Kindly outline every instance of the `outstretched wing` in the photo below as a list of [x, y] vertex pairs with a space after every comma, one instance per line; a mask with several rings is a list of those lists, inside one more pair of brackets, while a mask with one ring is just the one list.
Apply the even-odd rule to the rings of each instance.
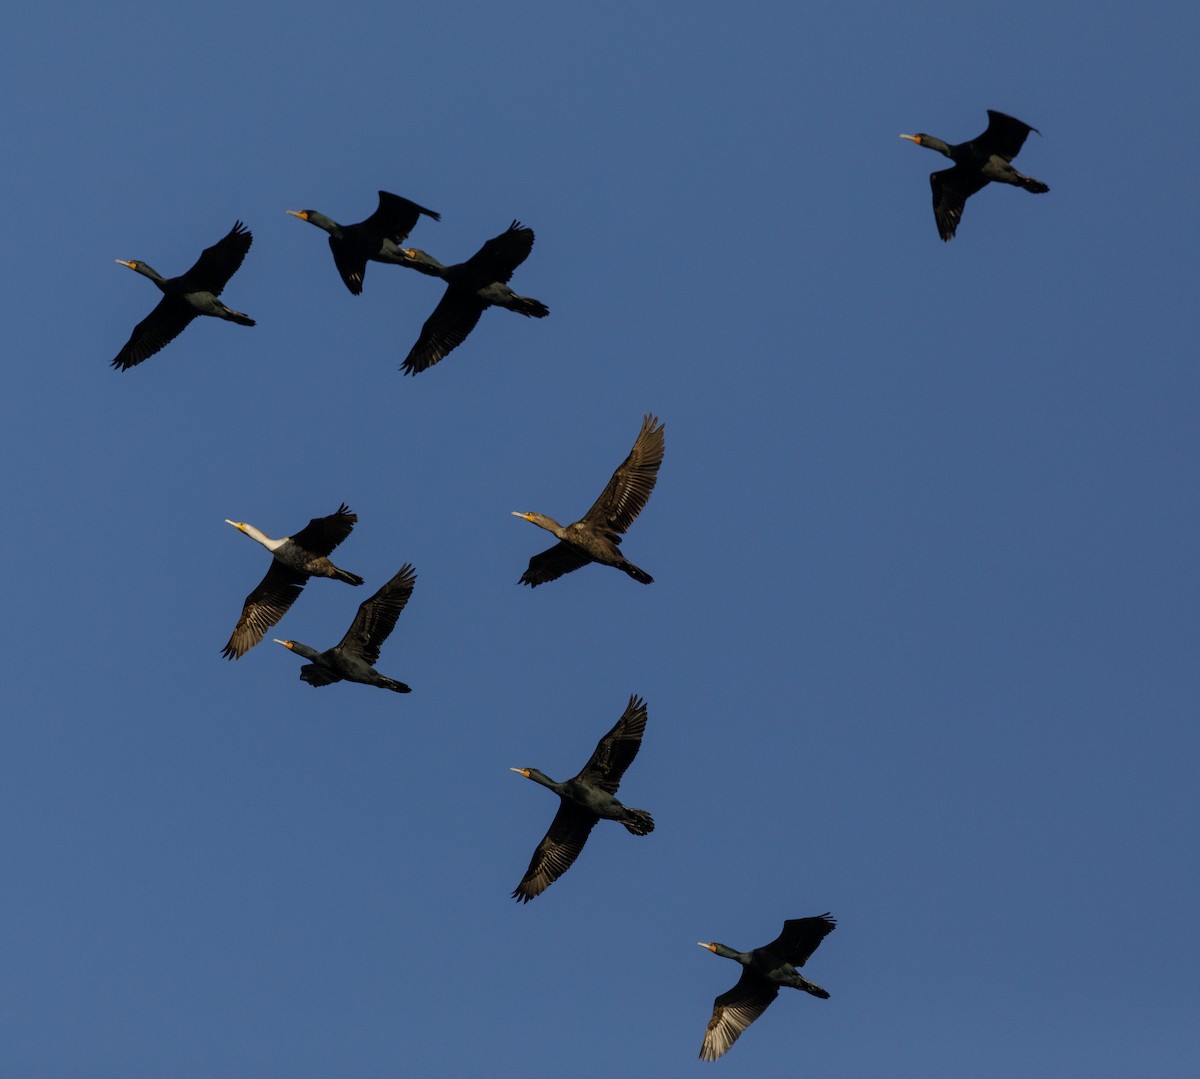
[[216, 243], [204, 250], [198, 260], [183, 276], [188, 291], [208, 291], [218, 296], [232, 276], [240, 266], [252, 242], [252, 233], [238, 220], [229, 233]]
[[716, 1060], [730, 1048], [741, 1034], [760, 1016], [778, 995], [777, 985], [746, 968], [733, 988], [715, 998], [713, 1012], [707, 1027], [699, 1056], [705, 1060]]
[[198, 314], [195, 308], [176, 297], [164, 295], [148, 316], [135, 327], [129, 340], [110, 364], [120, 370], [128, 370], [156, 353], [177, 336]]
[[422, 214], [430, 217], [435, 221], [440, 220], [440, 213], [423, 207], [407, 199], [385, 191], [379, 190], [379, 208], [360, 224], [397, 244], [401, 244], [409, 234]]
[[664, 427], [652, 414], [645, 414], [642, 426], [629, 455], [617, 469], [599, 498], [581, 519], [588, 524], [603, 527], [617, 533], [624, 533], [643, 509], [655, 485], [658, 471], [664, 455]]
[[436, 364], [464, 341], [474, 328], [487, 305], [474, 293], [451, 285], [423, 326], [420, 335], [402, 365], [403, 374], [416, 374]]
[[998, 155], [1009, 162], [1017, 155], [1030, 132], [1037, 129], [1001, 112], [988, 109], [987, 113], [989, 118], [988, 128], [972, 142], [982, 152]]
[[338, 646], [340, 650], [357, 654], [373, 666], [379, 659], [380, 647], [394, 629], [397, 620], [412, 594], [416, 576], [412, 565], [406, 563], [377, 593], [362, 603], [351, 626]]
[[532, 557], [527, 569], [518, 582], [533, 587], [556, 579], [585, 565], [591, 560], [584, 552], [574, 545], [561, 541], [552, 547]]
[[478, 252], [463, 264], [463, 269], [472, 281], [478, 282], [477, 287], [482, 287], [494, 282], [508, 283], [517, 267], [528, 257], [534, 243], [534, 231], [514, 220], [505, 232], [485, 242]]
[[945, 242], [953, 238], [965, 207], [966, 199], [984, 187], [989, 181], [981, 172], [957, 164], [952, 168], [933, 173], [930, 177], [935, 218], [939, 234]]
[[323, 517], [311, 519], [305, 527], [291, 537], [292, 541], [302, 549], [317, 556], [326, 557], [350, 534], [358, 519], [356, 514], [350, 512], [346, 504], [342, 503], [334, 514]]
[[776, 939], [757, 951], [763, 951], [796, 967], [802, 967], [825, 937], [836, 928], [836, 920], [827, 912], [820, 916], [786, 920], [781, 933]]
[[623, 774], [636, 756], [641, 744], [647, 719], [647, 709], [644, 700], [632, 694], [625, 711], [610, 731], [602, 737], [588, 762], [576, 778], [601, 788], [611, 794], [616, 793]]
[[563, 800], [545, 836], [537, 846], [524, 876], [512, 894], [520, 902], [527, 903], [542, 892], [569, 869], [581, 851], [598, 818], [573, 803]]
[[286, 566], [273, 558], [271, 566], [260, 583], [247, 597], [240, 617], [222, 653], [225, 658], [236, 660], [261, 641], [268, 629], [278, 623], [299, 595], [309, 576], [301, 571]]

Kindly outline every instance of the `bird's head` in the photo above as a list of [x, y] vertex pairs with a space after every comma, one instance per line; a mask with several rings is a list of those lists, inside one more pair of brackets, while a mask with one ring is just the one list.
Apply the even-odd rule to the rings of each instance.
[[286, 213], [331, 233], [337, 231], [339, 227], [333, 220], [312, 209], [306, 209], [298, 211], [287, 210]]
[[156, 278], [160, 276], [154, 269], [144, 262], [139, 260], [130, 260], [116, 259], [114, 261], [134, 271], [149, 277]]
[[289, 640], [272, 639], [274, 643], [277, 643], [290, 650], [294, 650], [296, 642]]
[[528, 768], [510, 768], [510, 771], [512, 771], [522, 775], [527, 778], [530, 778], [532, 769]]
[[245, 533], [247, 529], [247, 524], [243, 522], [236, 522], [225, 518], [225, 522], [241, 532]]

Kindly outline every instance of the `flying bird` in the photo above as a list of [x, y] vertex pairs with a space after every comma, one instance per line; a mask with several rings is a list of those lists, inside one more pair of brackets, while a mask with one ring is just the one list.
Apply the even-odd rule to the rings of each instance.
[[252, 242], [252, 235], [239, 220], [225, 237], [203, 251], [194, 265], [184, 274], [171, 278], [164, 278], [145, 262], [119, 259], [115, 261], [149, 278], [163, 292], [163, 297], [149, 315], [135, 327], [131, 337], [112, 362], [114, 369], [127, 370], [155, 354], [182, 332], [195, 316], [204, 315], [220, 318], [246, 326], [255, 326], [255, 321], [247, 315], [229, 308], [217, 298], [241, 264]]
[[654, 578], [622, 556], [619, 547], [622, 536], [643, 509], [655, 485], [664, 453], [664, 426], [652, 415], [645, 413], [642, 426], [629, 455], [616, 470], [598, 499], [581, 519], [564, 527], [541, 513], [513, 511], [513, 514], [551, 532], [560, 542], [531, 558], [527, 569], [518, 582], [533, 587], [554, 580], [591, 562], [618, 568], [640, 583], [651, 584]]
[[402, 366], [404, 374], [416, 374], [436, 364], [466, 339], [488, 307], [499, 306], [527, 317], [544, 318], [550, 311], [541, 301], [517, 294], [507, 284], [518, 266], [528, 257], [534, 242], [534, 231], [514, 221], [505, 232], [485, 242], [478, 252], [465, 262], [447, 267], [424, 251], [414, 248], [401, 249], [402, 263], [427, 275], [443, 278], [447, 285], [446, 292], [426, 322]]
[[241, 615], [222, 653], [227, 659], [238, 659], [262, 639], [267, 629], [277, 624], [299, 595], [310, 576], [328, 577], [353, 585], [363, 585], [363, 578], [338, 568], [327, 556], [349, 535], [358, 519], [343, 503], [334, 514], [312, 520], [293, 536], [273, 540], [251, 524], [226, 520], [226, 522], [267, 548], [273, 556], [271, 565], [261, 582], [246, 598]]
[[931, 174], [930, 179], [936, 224], [942, 241], [950, 241], [954, 236], [968, 198], [993, 181], [1020, 187], [1032, 193], [1046, 193], [1050, 188], [1044, 183], [1021, 173], [1011, 165], [1030, 132], [1036, 129], [1008, 115], [988, 109], [989, 122], [985, 131], [974, 139], [957, 145], [950, 145], [935, 137], [922, 133], [899, 136], [917, 144], [937, 151], [955, 162], [954, 167]]
[[416, 576], [412, 566], [406, 563], [378, 592], [361, 604], [350, 627], [338, 645], [321, 653], [304, 644], [290, 640], [274, 640], [309, 661], [300, 668], [300, 679], [315, 687], [329, 685], [342, 679], [403, 693], [412, 692], [408, 685], [380, 674], [373, 668], [379, 658], [381, 645], [391, 633], [413, 590]]
[[326, 231], [336, 267], [347, 288], [354, 295], [361, 294], [367, 261], [405, 265], [407, 260], [402, 257], [398, 246], [408, 236], [422, 214], [440, 221], [440, 214], [395, 194], [379, 190], [379, 206], [372, 215], [357, 224], [343, 225], [314, 210], [289, 210], [285, 212]]
[[715, 1060], [727, 1051], [742, 1033], [761, 1015], [777, 996], [780, 985], [800, 989], [822, 999], [829, 999], [829, 992], [800, 975], [795, 968], [803, 966], [822, 941], [836, 926], [836, 920], [827, 913], [820, 916], [786, 920], [779, 936], [769, 944], [748, 952], [739, 952], [723, 944], [712, 942], [698, 942], [700, 946], [739, 963], [744, 968], [738, 981], [732, 989], [716, 997], [699, 1056], [705, 1060]]
[[554, 791], [560, 797], [560, 806], [545, 836], [538, 845], [522, 879], [512, 894], [519, 902], [528, 903], [568, 870], [581, 851], [592, 829], [600, 818], [618, 821], [632, 834], [642, 836], [654, 830], [654, 821], [647, 811], [625, 807], [615, 796], [624, 773], [639, 750], [647, 719], [646, 704], [641, 698], [631, 695], [626, 709], [615, 725], [599, 742], [590, 758], [578, 775], [563, 782], [556, 782], [535, 768], [514, 768], [510, 769]]

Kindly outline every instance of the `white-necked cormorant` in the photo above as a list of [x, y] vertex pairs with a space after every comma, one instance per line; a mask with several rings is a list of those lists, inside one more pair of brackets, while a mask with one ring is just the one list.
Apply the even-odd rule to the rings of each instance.
[[499, 306], [528, 317], [543, 318], [550, 311], [541, 301], [517, 294], [507, 284], [516, 269], [528, 256], [534, 243], [534, 231], [514, 221], [504, 233], [485, 242], [477, 253], [461, 264], [445, 266], [424, 251], [413, 248], [402, 249], [403, 263], [425, 274], [442, 278], [447, 284], [446, 292], [424, 325], [419, 337], [402, 365], [404, 374], [419, 373], [437, 363], [465, 340], [489, 306]]
[[590, 758], [578, 775], [564, 782], [556, 782], [535, 768], [514, 768], [510, 769], [554, 791], [560, 797], [560, 806], [546, 834], [537, 847], [522, 879], [512, 894], [516, 900], [526, 903], [541, 893], [570, 867], [581, 851], [592, 829], [600, 818], [617, 821], [634, 835], [645, 835], [654, 830], [654, 821], [647, 811], [625, 807], [615, 796], [624, 773], [639, 750], [647, 719], [646, 702], [632, 694], [625, 711], [615, 725], [599, 742]]
[[267, 548], [273, 555], [271, 566], [258, 586], [247, 596], [240, 618], [222, 654], [229, 659], [238, 659], [262, 639], [267, 629], [279, 622], [300, 593], [310, 576], [328, 577], [353, 585], [361, 585], [364, 578], [337, 568], [327, 556], [349, 535], [358, 519], [343, 503], [334, 514], [312, 520], [293, 536], [273, 540], [251, 524], [226, 520], [226, 522]]
[[954, 236], [968, 198], [993, 181], [1020, 187], [1032, 193], [1044, 193], [1050, 191], [1047, 185], [1016, 170], [1011, 164], [1030, 132], [1036, 129], [1008, 115], [988, 109], [988, 128], [976, 138], [962, 144], [950, 145], [935, 137], [922, 133], [899, 136], [936, 151], [956, 162], [953, 168], [933, 173], [930, 178], [936, 224], [941, 238], [947, 242]]
[[315, 687], [324, 686], [343, 680], [347, 680], [403, 693], [411, 692], [408, 685], [380, 674], [373, 668], [379, 657], [381, 645], [391, 633], [413, 590], [416, 576], [412, 566], [406, 563], [378, 592], [361, 604], [350, 627], [338, 645], [321, 653], [295, 640], [274, 640], [309, 661], [300, 668], [300, 679]]
[[581, 519], [564, 527], [541, 513], [513, 511], [513, 514], [553, 533], [561, 541], [551, 548], [532, 557], [519, 582], [535, 588], [594, 561], [617, 568], [642, 584], [653, 583], [651, 576], [624, 558], [619, 548], [622, 536], [644, 507], [656, 483], [658, 470], [664, 456], [664, 426], [652, 415], [646, 414], [640, 431], [628, 456], [615, 472], [599, 498]]
[[744, 968], [739, 980], [733, 988], [715, 998], [712, 1016], [708, 1024], [700, 1052], [700, 1059], [715, 1060], [728, 1050], [744, 1030], [756, 1020], [776, 998], [780, 985], [799, 989], [826, 1000], [830, 995], [825, 989], [800, 975], [795, 968], [803, 966], [822, 941], [836, 927], [836, 921], [827, 913], [820, 916], [786, 920], [779, 936], [769, 944], [748, 952], [740, 952], [720, 943], [698, 942], [701, 946], [721, 956], [735, 960]]
[[242, 262], [252, 242], [252, 235], [239, 220], [225, 237], [203, 251], [194, 265], [184, 274], [166, 280], [145, 262], [119, 259], [115, 261], [151, 279], [164, 295], [151, 313], [136, 326], [129, 340], [113, 360], [112, 367], [127, 370], [155, 354], [178, 335], [196, 316], [205, 315], [219, 318], [247, 326], [255, 326], [255, 321], [247, 315], [229, 308], [217, 298]]
[[355, 295], [361, 294], [367, 261], [398, 264], [407, 264], [398, 247], [412, 230], [421, 214], [440, 220], [439, 214], [400, 196], [380, 190], [378, 209], [366, 219], [355, 224], [343, 225], [312, 209], [286, 212], [326, 231], [337, 270], [349, 291]]

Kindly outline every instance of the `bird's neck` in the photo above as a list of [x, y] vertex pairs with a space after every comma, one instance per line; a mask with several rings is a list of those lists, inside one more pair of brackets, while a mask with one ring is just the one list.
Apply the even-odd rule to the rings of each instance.
[[244, 524], [242, 529], [245, 534], [258, 542], [271, 552], [276, 551], [286, 543], [289, 538], [274, 539], [267, 536], [253, 525], [248, 524]]
[[429, 276], [441, 277], [445, 276], [446, 267], [435, 258], [427, 253], [414, 248], [415, 254], [405, 264], [414, 269]]
[[321, 654], [309, 646], [300, 642], [293, 641], [291, 645], [291, 650], [298, 655], [310, 661], [314, 661], [319, 660]]
[[920, 145], [940, 153], [952, 159], [954, 158], [951, 147], [943, 141], [933, 136], [924, 136], [921, 141]]

